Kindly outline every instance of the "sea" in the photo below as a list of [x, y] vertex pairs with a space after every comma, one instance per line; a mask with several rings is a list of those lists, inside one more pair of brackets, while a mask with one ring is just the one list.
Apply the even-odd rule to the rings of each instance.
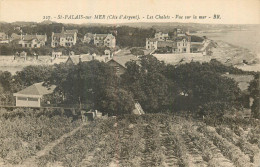
[[[206, 37], [215, 41], [221, 41], [226, 42], [233, 45], [248, 49], [251, 52], [257, 55], [257, 56], [260, 61], [260, 29], [249, 29], [247, 30], [242, 30], [218, 32], [207, 32], [198, 34], [196, 35], [202, 36], [206, 36]], [[260, 64], [256, 64], [252, 65], [238, 66], [238, 68], [240, 68], [244, 70], [253, 71], [260, 71]]]

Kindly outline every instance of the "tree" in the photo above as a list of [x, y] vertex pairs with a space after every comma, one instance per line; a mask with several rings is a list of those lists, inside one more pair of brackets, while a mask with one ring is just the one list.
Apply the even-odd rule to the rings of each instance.
[[1, 84], [4, 91], [11, 91], [12, 74], [10, 72], [6, 71], [2, 72], [4, 71], [0, 71], [0, 84]]
[[260, 117], [260, 73], [258, 72], [255, 76], [254, 80], [251, 81], [248, 89], [250, 93], [250, 96], [254, 99], [253, 103], [251, 107], [251, 109], [253, 116], [254, 117], [259, 119]]
[[67, 70], [65, 66], [57, 66], [54, 71], [52, 75], [50, 84], [54, 84], [57, 85], [56, 91], [61, 95], [65, 97], [65, 103], [76, 104], [91, 104], [96, 107], [98, 101], [99, 101], [107, 87], [118, 87], [118, 80], [117, 76], [113, 73], [113, 68], [109, 66], [103, 62], [99, 62], [95, 60], [93, 61], [80, 63], [77, 65], [73, 65], [70, 67], [67, 66]]
[[104, 93], [101, 98], [98, 102], [97, 105], [97, 109], [98, 109], [104, 113], [112, 116], [125, 114], [129, 114], [133, 111], [134, 107], [134, 100], [131, 94], [125, 90], [120, 88], [110, 87], [109, 87], [105, 89]]
[[167, 73], [167, 77], [171, 78], [178, 86], [181, 92], [183, 92], [189, 96], [190, 100], [189, 106], [190, 110], [194, 110], [198, 109], [198, 107], [210, 102], [218, 101], [227, 103], [231, 105], [237, 100], [237, 98], [241, 93], [238, 87], [236, 82], [232, 79], [225, 77], [221, 76], [221, 73], [216, 73], [214, 68], [210, 68], [203, 64], [192, 62], [192, 63], [181, 65], [176, 68], [172, 67], [171, 70], [169, 66], [168, 72], [173, 72], [173, 74]]
[[173, 103], [176, 92], [175, 86], [173, 82], [166, 78], [162, 73], [162, 72], [165, 67], [165, 63], [158, 61], [155, 57], [149, 56], [142, 56], [140, 65], [136, 62], [129, 62], [126, 64], [127, 68], [125, 73], [121, 76], [122, 80], [122, 86], [134, 95], [134, 99], [138, 100], [138, 101], [146, 112], [159, 112], [168, 110], [172, 108]]
[[41, 65], [33, 66], [32, 65], [24, 67], [22, 71], [17, 71], [13, 78], [14, 78], [13, 85], [13, 91], [18, 91], [27, 87], [33, 84], [40, 82], [47, 81], [50, 77], [52, 73], [53, 67], [51, 66], [47, 66]]

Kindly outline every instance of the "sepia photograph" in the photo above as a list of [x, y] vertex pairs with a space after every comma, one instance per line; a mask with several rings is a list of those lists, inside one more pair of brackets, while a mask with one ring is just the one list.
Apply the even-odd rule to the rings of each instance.
[[90, 0], [0, 0], [0, 167], [260, 167], [260, 0]]

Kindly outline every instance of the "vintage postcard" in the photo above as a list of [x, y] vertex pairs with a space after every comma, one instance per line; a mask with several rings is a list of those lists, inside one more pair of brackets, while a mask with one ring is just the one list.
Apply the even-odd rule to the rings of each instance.
[[260, 18], [260, 0], [85, 0], [0, 0], [0, 167], [207, 167], [260, 167]]

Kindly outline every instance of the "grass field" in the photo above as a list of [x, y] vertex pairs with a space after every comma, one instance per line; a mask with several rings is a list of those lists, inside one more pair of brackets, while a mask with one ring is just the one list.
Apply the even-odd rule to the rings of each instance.
[[[176, 116], [164, 114], [147, 114], [142, 116], [126, 115], [122, 117], [96, 120], [80, 126], [57, 116], [48, 119], [52, 124], [45, 122], [50, 132], [42, 133], [42, 136], [31, 136], [32, 140], [26, 139], [27, 130], [33, 134], [40, 131], [40, 128], [33, 128], [36, 124], [36, 120], [32, 121], [28, 121], [29, 118], [16, 118], [12, 120], [1, 119], [1, 126], [3, 130], [0, 137], [2, 142], [0, 146], [1, 150], [5, 150], [6, 153], [1, 155], [2, 166], [24, 166], [73, 167], [102, 167], [106, 166], [115, 167], [144, 167], [157, 166], [161, 167], [178, 166], [191, 167], [196, 166], [229, 167], [233, 166], [242, 167], [259, 166], [260, 162], [260, 125], [258, 120], [222, 120], [223, 122], [207, 120], [199, 120], [182, 116]], [[35, 142], [43, 143], [41, 147], [28, 153], [28, 148], [36, 147]], [[13, 121], [23, 123], [19, 129], [14, 125]], [[46, 138], [52, 136], [52, 139], [45, 143]], [[11, 141], [20, 145], [11, 146]], [[11, 132], [12, 135], [4, 134], [3, 132]], [[36, 153], [42, 150], [48, 150], [42, 153]], [[44, 126], [41, 122], [38, 126]], [[46, 149], [47, 145], [53, 145]], [[31, 160], [30, 156], [34, 157], [32, 162]], [[10, 141], [4, 144], [3, 141]], [[57, 125], [53, 122], [59, 122]], [[74, 133], [70, 133], [73, 129]]]

